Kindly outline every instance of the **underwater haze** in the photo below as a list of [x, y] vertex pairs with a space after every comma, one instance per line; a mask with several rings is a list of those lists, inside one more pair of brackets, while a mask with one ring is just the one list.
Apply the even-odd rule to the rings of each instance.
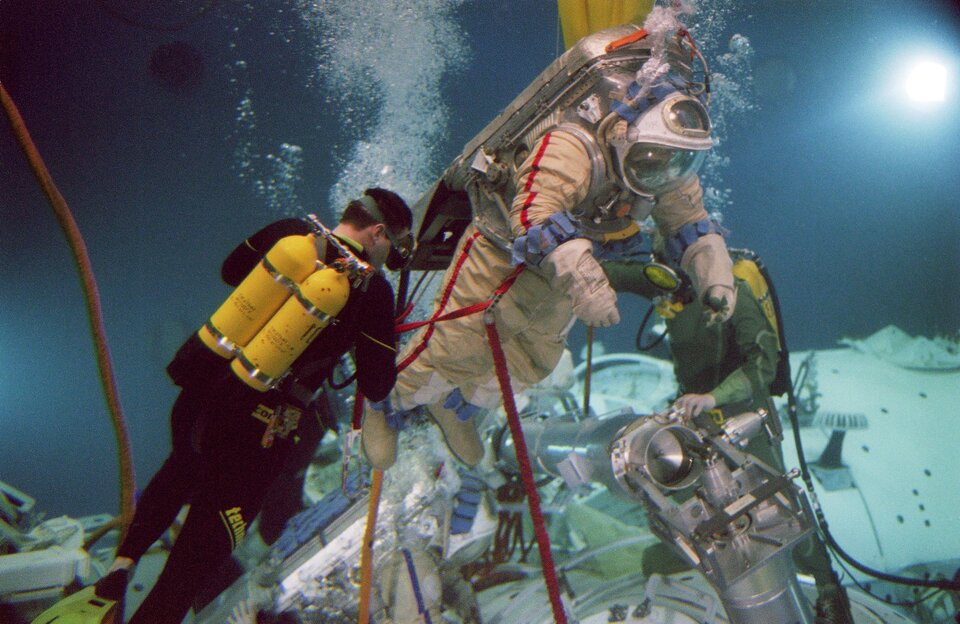
[[[469, 140], [563, 51], [555, 3], [547, 0], [166, 1], [130, 0], [0, 0], [0, 79], [13, 97], [85, 239], [97, 280], [120, 395], [131, 436], [138, 483], [143, 488], [169, 452], [168, 413], [176, 394], [163, 369], [177, 348], [230, 293], [218, 276], [223, 257], [248, 235], [276, 218], [313, 211], [330, 224], [339, 206], [368, 186], [392, 187], [413, 204]], [[786, 333], [792, 350], [832, 348], [841, 337], [863, 338], [891, 323], [913, 335], [957, 335], [960, 325], [960, 12], [952, 1], [835, 0], [699, 0], [691, 28], [715, 74], [714, 118], [720, 140], [703, 175], [711, 205], [731, 232], [728, 245], [756, 250], [770, 270], [782, 303]], [[67, 242], [5, 121], [0, 132], [0, 479], [36, 498], [48, 516], [114, 513], [118, 507], [116, 442], [101, 389], [80, 281]], [[904, 68], [920, 57], [938, 59], [949, 77], [943, 101], [914, 103], [904, 90]], [[594, 332], [608, 350], [631, 348], [646, 303], [623, 295], [620, 326]], [[585, 332], [579, 325], [570, 337], [576, 355]]]

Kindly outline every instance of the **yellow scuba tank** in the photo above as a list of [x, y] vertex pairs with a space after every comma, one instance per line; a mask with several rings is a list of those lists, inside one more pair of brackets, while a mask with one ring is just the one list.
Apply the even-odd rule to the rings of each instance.
[[274, 386], [296, 359], [345, 306], [350, 293], [350, 280], [346, 273], [330, 267], [325, 267], [314, 272], [301, 283], [296, 291], [241, 350], [231, 363], [231, 368], [241, 380], [253, 389], [263, 392]]
[[734, 255], [735, 259], [732, 271], [735, 277], [747, 283], [774, 331], [779, 339], [780, 334], [775, 307], [768, 284], [755, 260], [749, 256], [736, 258], [736, 250], [730, 253]]
[[215, 353], [227, 359], [234, 357], [257, 333], [277, 311], [296, 289], [298, 284], [316, 271], [318, 256], [315, 236], [308, 234], [287, 236], [279, 240], [202, 327], [198, 332], [200, 340]]

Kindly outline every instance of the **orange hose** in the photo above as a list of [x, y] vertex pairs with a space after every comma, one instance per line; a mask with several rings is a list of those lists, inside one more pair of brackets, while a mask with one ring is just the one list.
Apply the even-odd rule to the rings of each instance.
[[633, 33], [611, 42], [606, 46], [605, 51], [607, 54], [622, 47], [643, 39], [649, 34], [645, 29], [641, 28]]
[[372, 579], [373, 547], [375, 537], [375, 530], [382, 485], [383, 471], [375, 468], [372, 472], [372, 482], [370, 491], [367, 518], [361, 553], [361, 577], [358, 624], [369, 624]]
[[25, 154], [41, 188], [48, 200], [69, 242], [81, 279], [98, 362], [101, 382], [113, 423], [119, 451], [121, 518], [121, 540], [125, 535], [133, 516], [134, 506], [135, 479], [130, 444], [117, 390], [107, 343], [98, 291], [85, 244], [67, 203], [57, 188], [37, 149], [13, 100], [0, 81], [0, 101], [10, 122], [14, 134]]

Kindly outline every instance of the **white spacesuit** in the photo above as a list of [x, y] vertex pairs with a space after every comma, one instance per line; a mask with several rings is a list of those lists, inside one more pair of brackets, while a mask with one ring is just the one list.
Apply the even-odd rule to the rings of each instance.
[[[539, 382], [555, 368], [575, 317], [592, 326], [607, 326], [619, 322], [616, 297], [597, 261], [602, 258], [623, 258], [641, 253], [641, 223], [650, 217], [667, 242], [667, 254], [691, 279], [695, 292], [721, 320], [730, 316], [735, 299], [732, 265], [720, 228], [705, 212], [697, 171], [711, 145], [709, 118], [701, 99], [707, 90], [705, 82], [695, 83], [690, 63], [696, 49], [676, 32], [649, 33], [630, 24], [589, 35], [558, 59], [464, 149], [426, 200], [428, 217], [436, 212], [436, 204], [453, 197], [468, 198], [473, 220], [460, 239], [434, 301], [434, 317], [492, 299], [496, 291], [507, 289], [493, 309], [514, 392]], [[424, 405], [444, 433], [448, 446], [461, 461], [473, 465], [484, 453], [473, 420], [480, 409], [496, 407], [502, 400], [481, 313], [422, 327], [399, 356], [400, 374], [390, 402], [367, 407], [363, 428], [364, 449], [373, 466], [384, 469], [394, 462], [396, 453], [395, 414]]]

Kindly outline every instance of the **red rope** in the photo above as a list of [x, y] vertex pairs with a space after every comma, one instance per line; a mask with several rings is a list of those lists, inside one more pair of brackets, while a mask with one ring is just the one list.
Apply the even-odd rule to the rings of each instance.
[[462, 308], [453, 311], [447, 314], [420, 321], [397, 325], [394, 329], [397, 334], [413, 330], [426, 325], [431, 325], [438, 322], [460, 318], [486, 309], [490, 304], [490, 300]]
[[495, 365], [496, 373], [503, 397], [503, 402], [521, 473], [527, 496], [540, 556], [545, 581], [553, 612], [555, 624], [567, 624], [566, 615], [561, 601], [558, 582], [550, 548], [550, 543], [540, 505], [540, 500], [534, 479], [527, 448], [521, 427], [510, 381], [506, 360], [494, 321], [492, 317], [483, 319]]
[[[447, 288], [441, 305], [430, 319], [423, 321], [396, 326], [395, 332], [400, 333], [426, 325], [430, 326], [413, 352], [398, 365], [398, 373], [412, 363], [426, 347], [434, 329], [434, 324], [438, 322], [458, 318], [484, 310], [490, 307], [492, 303], [508, 291], [526, 266], [522, 264], [516, 267], [500, 284], [490, 299], [450, 312], [444, 315], [440, 314], [447, 301], [452, 290], [452, 285], [458, 274], [462, 260]], [[465, 247], [463, 259], [467, 256]]]
[[[431, 319], [432, 320], [439, 317], [447, 304], [452, 293], [453, 287], [463, 265], [466, 261], [470, 250], [477, 239], [481, 236], [480, 232], [475, 232], [466, 241], [456, 262], [455, 267], [450, 280], [445, 288], [438, 306]], [[416, 359], [422, 351], [426, 348], [433, 331], [433, 325], [431, 325], [421, 338], [421, 342], [416, 347], [411, 354], [406, 357], [398, 366], [398, 372], [402, 370]]]

